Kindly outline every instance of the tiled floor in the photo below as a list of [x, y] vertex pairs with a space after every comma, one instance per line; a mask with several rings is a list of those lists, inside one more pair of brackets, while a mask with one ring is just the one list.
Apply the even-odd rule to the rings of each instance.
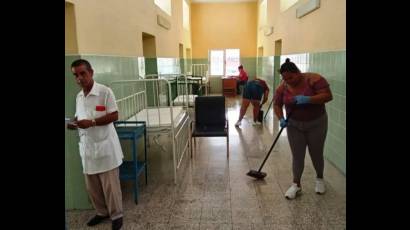
[[[284, 193], [290, 185], [292, 180], [291, 167], [291, 156], [285, 130], [262, 170], [269, 175], [262, 181], [257, 181], [245, 175], [251, 169], [257, 170], [270, 147], [279, 128], [277, 120], [273, 120], [271, 109], [264, 124], [260, 126], [252, 126], [252, 106], [250, 106], [240, 128], [235, 128], [234, 124], [238, 117], [241, 98], [227, 98], [226, 106], [230, 126], [230, 159], [226, 158], [226, 138], [198, 138], [196, 153], [193, 158], [185, 157], [182, 168], [178, 171], [179, 181], [178, 185], [173, 184], [172, 157], [170, 151], [165, 152], [152, 142], [149, 149], [149, 179], [147, 187], [143, 182], [140, 189], [139, 204], [134, 205], [131, 184], [123, 184], [124, 210], [124, 229], [218, 229], [222, 230], [257, 229], [310, 229], [314, 230], [325, 229], [345, 229], [346, 223], [346, 204], [345, 177], [329, 162], [325, 161], [325, 179], [327, 187], [327, 193], [323, 195], [318, 195], [314, 193], [315, 173], [308, 153], [305, 161], [306, 165], [302, 179], [303, 194], [294, 200], [288, 200], [284, 198]], [[67, 211], [67, 219], [70, 229], [110, 229], [111, 223], [107, 222], [92, 228], [87, 228], [85, 222], [95, 214], [94, 210]], [[168, 137], [164, 135], [158, 138], [161, 143], [166, 143]]]

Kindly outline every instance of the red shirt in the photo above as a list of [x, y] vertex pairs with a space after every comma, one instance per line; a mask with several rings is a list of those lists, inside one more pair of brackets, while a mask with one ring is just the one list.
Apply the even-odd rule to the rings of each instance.
[[310, 121], [320, 117], [320, 116], [326, 112], [324, 104], [308, 104], [301, 106], [296, 106], [293, 104], [294, 96], [301, 94], [307, 96], [312, 96], [316, 95], [316, 91], [324, 88], [328, 88], [329, 85], [325, 78], [322, 77], [318, 80], [314, 82], [311, 82], [309, 77], [305, 77], [304, 82], [304, 86], [301, 91], [296, 93], [292, 93], [287, 87], [286, 83], [282, 82], [276, 90], [274, 97], [274, 104], [280, 107], [285, 106], [288, 115], [291, 110], [295, 110], [292, 114], [292, 119], [300, 121]]
[[248, 81], [248, 76], [246, 72], [242, 69], [240, 69], [239, 72], [239, 77], [238, 77], [240, 81]]

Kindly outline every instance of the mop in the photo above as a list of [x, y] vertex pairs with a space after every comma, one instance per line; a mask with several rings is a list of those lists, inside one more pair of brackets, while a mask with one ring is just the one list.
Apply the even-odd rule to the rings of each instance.
[[[257, 179], [262, 179], [268, 175], [264, 172], [261, 172], [262, 169], [272, 150], [280, 136], [283, 130], [286, 126], [285, 126], [281, 128], [274, 141], [269, 151], [260, 167], [258, 171], [254, 170], [250, 170], [246, 175], [253, 177]], [[292, 112], [292, 110], [287, 117], [285, 121], [288, 122], [288, 120]]]

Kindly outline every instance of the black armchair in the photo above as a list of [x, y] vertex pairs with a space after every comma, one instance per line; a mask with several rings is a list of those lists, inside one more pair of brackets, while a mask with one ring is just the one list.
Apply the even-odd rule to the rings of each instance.
[[193, 145], [194, 151], [196, 147], [196, 137], [227, 137], [227, 156], [229, 159], [229, 124], [226, 118], [225, 109], [225, 96], [200, 96], [195, 98], [195, 120], [191, 122], [192, 132], [191, 138], [194, 138], [195, 147]]

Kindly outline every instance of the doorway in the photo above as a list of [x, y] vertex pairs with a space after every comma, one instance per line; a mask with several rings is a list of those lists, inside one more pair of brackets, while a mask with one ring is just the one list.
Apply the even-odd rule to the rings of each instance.
[[181, 74], [185, 73], [185, 68], [184, 53], [183, 44], [180, 43], [179, 46], [179, 59], [180, 69], [180, 73], [183, 73]]
[[76, 22], [75, 18], [74, 5], [71, 3], [65, 2], [65, 53], [68, 54], [78, 54], [77, 34], [76, 29]]
[[263, 46], [259, 46], [261, 47], [258, 47], [257, 58], [257, 76], [261, 77], [263, 72]]
[[274, 59], [274, 88], [275, 90], [280, 83], [281, 79], [280, 75], [278, 71], [280, 67], [280, 60], [282, 44], [282, 40], [280, 39], [275, 41]]
[[192, 63], [191, 50], [190, 48], [186, 48], [186, 72], [191, 73], [192, 73], [192, 65], [191, 67]]
[[145, 59], [145, 74], [157, 74], [157, 70], [156, 51], [156, 47], [155, 36], [143, 32], [142, 35], [143, 51], [143, 55]]

